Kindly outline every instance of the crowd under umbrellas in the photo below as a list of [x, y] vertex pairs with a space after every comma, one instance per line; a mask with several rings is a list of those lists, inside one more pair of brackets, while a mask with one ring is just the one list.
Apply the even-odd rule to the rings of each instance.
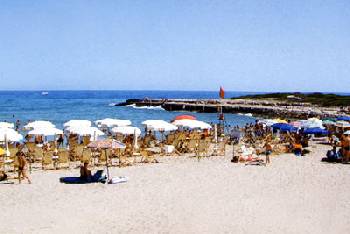
[[[70, 136], [77, 136], [78, 145], [82, 142], [82, 139], [88, 139], [88, 143], [102, 141], [119, 135], [123, 135], [123, 140], [129, 137], [133, 138], [132, 145], [133, 150], [139, 148], [139, 144], [138, 140], [142, 133], [141, 129], [132, 125], [131, 120], [109, 119], [96, 120], [94, 123], [88, 120], [71, 120], [64, 123], [62, 129], [57, 128], [52, 122], [44, 120], [31, 121], [22, 127], [21, 131], [25, 137], [19, 132], [14, 129], [14, 123], [0, 122], [0, 142], [4, 142], [4, 158], [13, 160], [3, 160], [6, 162], [14, 164], [15, 156], [10, 153], [8, 149], [20, 145], [18, 149], [30, 155], [33, 153], [28, 145], [32, 142], [37, 147], [47, 150], [54, 149], [54, 153], [53, 158], [58, 159], [57, 155], [62, 148], [70, 149], [71, 145]], [[164, 134], [170, 132], [176, 131], [180, 128], [193, 129], [210, 129], [211, 126], [190, 116], [186, 117], [191, 119], [182, 118], [172, 123], [167, 122], [163, 120], [146, 120], [141, 124], [146, 128], [145, 134], [150, 133], [154, 134], [158, 131], [162, 136], [162, 140], [164, 140]], [[65, 144], [60, 144], [58, 139], [65, 139]], [[34, 162], [34, 159], [29, 157], [29, 162]]]
[[[12, 165], [6, 168], [11, 168], [15, 161], [15, 156], [11, 153], [14, 152], [13, 147], [19, 145], [18, 150], [28, 153], [30, 162], [36, 162], [33, 158], [33, 148], [29, 147], [31, 142], [35, 145], [34, 149], [39, 147], [45, 150], [53, 151], [52, 160], [57, 161], [61, 152], [65, 150], [69, 151], [69, 155], [76, 155], [70, 160], [78, 160], [82, 152], [80, 146], [84, 149], [89, 148], [94, 148], [98, 151], [108, 149], [99, 146], [103, 145], [103, 142], [115, 142], [110, 148], [118, 148], [127, 151], [136, 158], [137, 155], [148, 156], [155, 153], [165, 154], [195, 152], [197, 155], [199, 145], [206, 145], [208, 148], [211, 142], [215, 144], [214, 151], [218, 150], [218, 138], [217, 127], [196, 119], [193, 115], [181, 115], [169, 122], [155, 119], [143, 121], [144, 133], [139, 127], [133, 126], [130, 120], [113, 119], [109, 118], [94, 121], [86, 120], [71, 120], [64, 123], [62, 129], [57, 128], [54, 124], [49, 121], [41, 120], [33, 121], [23, 126], [21, 133], [15, 130], [15, 124], [6, 122], [0, 122], [0, 142], [3, 142], [3, 146], [4, 150], [0, 151], [3, 156], [3, 164], [5, 170], [6, 165]], [[350, 117], [346, 116], [342, 116], [334, 119], [327, 119], [321, 120], [317, 118], [312, 118], [305, 120], [300, 120], [290, 121], [282, 119], [261, 119], [256, 122], [257, 126], [262, 126], [251, 131], [251, 128], [238, 129], [238, 136], [249, 140], [251, 133], [255, 137], [261, 135], [269, 136], [270, 134], [274, 138], [286, 133], [288, 137], [296, 139], [298, 135], [308, 136], [327, 136], [332, 138], [335, 142], [350, 130]], [[257, 140], [253, 140], [249, 144], [255, 144]], [[227, 142], [225, 136], [220, 140]], [[108, 156], [105, 164], [108, 166]], [[203, 140], [209, 137], [209, 141]], [[93, 147], [94, 144], [99, 147]], [[112, 147], [117, 145], [121, 147]], [[172, 138], [169, 136], [176, 136]]]

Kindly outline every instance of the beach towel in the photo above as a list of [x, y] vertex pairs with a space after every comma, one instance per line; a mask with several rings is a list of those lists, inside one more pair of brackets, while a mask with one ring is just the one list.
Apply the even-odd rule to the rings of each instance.
[[128, 178], [124, 176], [120, 176], [118, 177], [113, 177], [109, 182], [109, 184], [115, 184], [124, 183], [128, 181]]
[[80, 177], [61, 177], [60, 180], [61, 183], [70, 184], [80, 184], [97, 183], [105, 183], [107, 178], [104, 174], [104, 170], [98, 170], [91, 178], [91, 180], [89, 181]]

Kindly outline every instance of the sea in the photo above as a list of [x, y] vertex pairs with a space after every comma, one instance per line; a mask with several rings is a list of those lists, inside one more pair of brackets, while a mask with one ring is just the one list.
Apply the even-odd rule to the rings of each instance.
[[[94, 121], [106, 118], [123, 119], [127, 119], [132, 121], [133, 126], [142, 127], [141, 121], [152, 119], [159, 119], [167, 121], [171, 121], [175, 116], [183, 114], [190, 114], [195, 116], [200, 120], [210, 123], [214, 123], [218, 122], [218, 116], [216, 113], [170, 112], [158, 107], [113, 106], [115, 103], [119, 103], [131, 98], [162, 98], [166, 99], [174, 98], [199, 99], [218, 98], [218, 92], [208, 91], [130, 91], [89, 91], [47, 91], [48, 95], [43, 95], [41, 91], [0, 91], [0, 121], [14, 122], [19, 119], [23, 126], [27, 121], [40, 120], [48, 120], [55, 124], [57, 127], [62, 129], [65, 122], [74, 119], [84, 119]], [[254, 117], [235, 114], [225, 114], [226, 125], [236, 126], [237, 125], [241, 126], [255, 121]], [[225, 92], [226, 97], [236, 97], [249, 94], [256, 94], [245, 92]]]

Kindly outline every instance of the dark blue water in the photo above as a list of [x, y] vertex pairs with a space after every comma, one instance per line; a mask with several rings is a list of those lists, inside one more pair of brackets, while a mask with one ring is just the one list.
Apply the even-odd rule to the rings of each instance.
[[[132, 121], [135, 126], [141, 126], [141, 122], [148, 119], [161, 119], [169, 121], [176, 116], [186, 112], [169, 112], [159, 109], [136, 109], [132, 107], [117, 107], [109, 105], [131, 98], [218, 98], [218, 92], [204, 91], [49, 91], [49, 95], [43, 96], [40, 91], [0, 91], [0, 121], [15, 122], [18, 118], [22, 123], [32, 120], [48, 120], [53, 122], [57, 127], [62, 128], [63, 123], [72, 119], [87, 119], [93, 121], [100, 119], [107, 118], [128, 119]], [[242, 125], [248, 122], [254, 121], [254, 119], [249, 117], [232, 114], [226, 114], [226, 118], [227, 124], [234, 125]], [[207, 113], [191, 113], [201, 120], [208, 122], [216, 122], [217, 118], [217, 114]], [[235, 92], [226, 92], [226, 97], [236, 97], [249, 93]]]

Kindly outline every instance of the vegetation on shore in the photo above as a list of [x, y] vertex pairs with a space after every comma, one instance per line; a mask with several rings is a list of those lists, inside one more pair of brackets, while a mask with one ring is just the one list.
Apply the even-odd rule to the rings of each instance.
[[332, 106], [350, 106], [350, 96], [344, 96], [333, 94], [327, 94], [321, 93], [315, 92], [317, 93], [271, 93], [267, 94], [249, 95], [233, 98], [234, 99], [273, 99], [271, 100], [290, 102], [311, 103], [311, 104], [325, 107]]

